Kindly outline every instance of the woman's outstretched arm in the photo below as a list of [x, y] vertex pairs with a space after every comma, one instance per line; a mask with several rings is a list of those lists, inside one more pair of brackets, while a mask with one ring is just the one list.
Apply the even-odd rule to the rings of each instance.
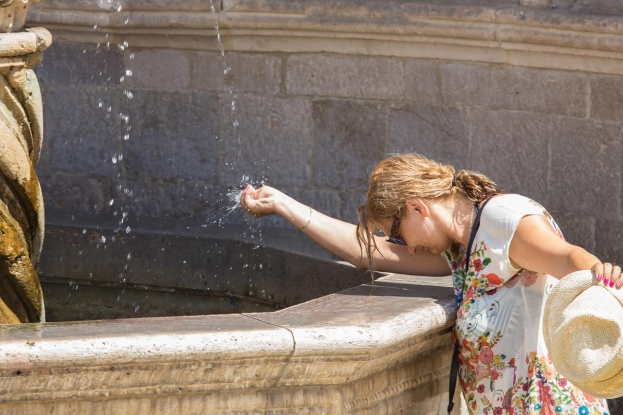
[[621, 278], [621, 268], [610, 263], [603, 263], [595, 256], [584, 249], [566, 242], [555, 233], [545, 216], [531, 215], [525, 217], [521, 220], [510, 246], [510, 257], [515, 266], [549, 274], [559, 279], [573, 272], [581, 270], [591, 270], [604, 279], [615, 282], [617, 288], [623, 287], [623, 278]]
[[[282, 216], [294, 226], [328, 251], [357, 267], [367, 269], [368, 261], [365, 251], [361, 249], [357, 240], [355, 225], [329, 217], [301, 203], [279, 191], [266, 185], [256, 189], [249, 185], [243, 192], [241, 198], [241, 207], [254, 216], [259, 217], [274, 214]], [[450, 275], [450, 270], [444, 259], [439, 255], [435, 255], [424, 252], [419, 252], [415, 255], [411, 255], [405, 247], [387, 243], [384, 238], [376, 237], [377, 246], [379, 250], [372, 255], [375, 271], [420, 275], [439, 276]]]

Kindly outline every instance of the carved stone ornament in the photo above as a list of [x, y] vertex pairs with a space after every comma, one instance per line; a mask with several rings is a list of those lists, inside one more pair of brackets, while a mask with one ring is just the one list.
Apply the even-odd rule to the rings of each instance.
[[[0, 323], [19, 323], [45, 321], [42, 291], [36, 271], [42, 246], [44, 226], [44, 212], [42, 195], [35, 169], [41, 152], [43, 132], [43, 119], [41, 95], [38, 82], [32, 67], [41, 61], [41, 53], [52, 43], [48, 30], [37, 28], [23, 33], [0, 33]], [[0, 0], [0, 32], [12, 32], [22, 28], [29, 5], [29, 0]]]

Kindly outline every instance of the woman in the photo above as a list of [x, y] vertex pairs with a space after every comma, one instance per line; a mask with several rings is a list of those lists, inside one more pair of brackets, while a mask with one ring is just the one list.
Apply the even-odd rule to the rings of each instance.
[[[471, 414], [603, 414], [608, 412], [607, 403], [581, 392], [554, 370], [540, 331], [542, 309], [548, 292], [557, 280], [576, 270], [593, 269], [598, 282], [620, 289], [623, 285], [620, 267], [602, 262], [583, 249], [565, 242], [555, 222], [546, 210], [537, 203], [522, 196], [502, 193], [493, 182], [483, 175], [463, 170], [456, 173], [452, 166], [442, 165], [418, 155], [406, 154], [384, 159], [372, 170], [366, 204], [359, 209], [359, 222], [357, 226], [328, 217], [267, 186], [257, 189], [247, 186], [241, 197], [242, 206], [256, 217], [278, 213], [327, 250], [358, 267], [398, 273], [437, 276], [452, 274], [458, 309], [455, 333], [459, 348], [459, 380]], [[472, 237], [469, 262], [466, 253], [473, 226], [476, 232]], [[375, 235], [375, 229], [381, 230], [385, 237]]]

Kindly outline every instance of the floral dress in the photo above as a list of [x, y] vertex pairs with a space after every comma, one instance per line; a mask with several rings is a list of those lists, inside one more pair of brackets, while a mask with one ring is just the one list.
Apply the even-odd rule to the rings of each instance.
[[514, 268], [509, 259], [509, 246], [521, 219], [527, 215], [543, 215], [548, 219], [556, 233], [562, 238], [562, 234], [550, 214], [536, 202], [519, 195], [508, 194], [493, 198], [483, 209], [480, 226], [473, 243], [469, 269], [465, 276], [465, 253], [463, 248], [456, 244], [442, 254], [452, 269], [455, 294], [459, 305], [455, 335], [460, 346], [459, 361], [459, 380], [470, 414], [538, 414], [549, 415], [568, 414], [591, 415], [595, 414], [606, 415], [609, 409], [605, 400], [595, 398], [581, 391], [559, 374], [553, 366], [542, 336], [542, 312], [548, 293], [557, 281], [554, 277], [524, 269]]

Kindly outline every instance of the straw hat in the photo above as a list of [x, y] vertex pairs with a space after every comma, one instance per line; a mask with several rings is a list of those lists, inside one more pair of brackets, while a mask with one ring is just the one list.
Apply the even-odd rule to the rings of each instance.
[[592, 271], [577, 271], [566, 276], [553, 288], [546, 302], [543, 317], [543, 336], [554, 366], [558, 372], [583, 391], [600, 398], [615, 398], [623, 395], [623, 290], [619, 291], [597, 283]]

